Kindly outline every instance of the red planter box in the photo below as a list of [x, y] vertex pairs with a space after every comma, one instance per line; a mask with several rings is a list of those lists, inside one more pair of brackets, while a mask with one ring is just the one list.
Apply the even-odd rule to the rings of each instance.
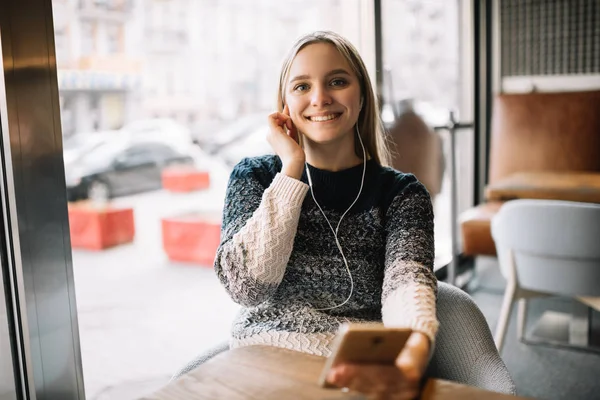
[[208, 267], [212, 267], [220, 240], [220, 234], [221, 224], [220, 219], [213, 214], [191, 214], [187, 215], [162, 219], [162, 231], [163, 247], [168, 257], [172, 261], [196, 263]]
[[208, 172], [198, 170], [192, 167], [171, 167], [162, 171], [162, 184], [164, 189], [174, 192], [188, 192], [205, 189], [210, 186], [210, 178]]
[[110, 208], [112, 207], [98, 208], [86, 204], [82, 205], [69, 205], [69, 217], [71, 244], [73, 248], [83, 248], [91, 250], [101, 250], [118, 245], [133, 242], [135, 234], [134, 217], [132, 208]]

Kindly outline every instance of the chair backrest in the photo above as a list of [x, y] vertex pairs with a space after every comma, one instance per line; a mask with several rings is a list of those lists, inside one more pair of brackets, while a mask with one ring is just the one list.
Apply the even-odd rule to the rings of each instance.
[[391, 152], [391, 164], [393, 168], [406, 173], [413, 173], [417, 178], [427, 188], [433, 200], [440, 193], [444, 175], [445, 165], [442, 140], [410, 106], [406, 105], [404, 109], [395, 120], [392, 126], [387, 129]]
[[492, 235], [496, 244], [501, 269], [504, 276], [508, 278], [511, 273], [510, 269], [513, 261], [519, 286], [525, 289], [572, 296], [600, 296], [600, 204], [583, 203], [549, 200], [514, 200], [506, 203], [492, 220]]
[[485, 317], [477, 305], [469, 295], [457, 287], [440, 281], [438, 285], [437, 301], [436, 306], [438, 319], [440, 324], [436, 339], [435, 350], [427, 371], [427, 376], [454, 381], [492, 391], [511, 394], [516, 394], [515, 385], [506, 366], [499, 354]]
[[491, 132], [489, 182], [492, 183], [516, 172], [557, 171], [600, 171], [600, 95], [600, 91], [592, 91], [549, 93], [501, 94], [494, 99]]

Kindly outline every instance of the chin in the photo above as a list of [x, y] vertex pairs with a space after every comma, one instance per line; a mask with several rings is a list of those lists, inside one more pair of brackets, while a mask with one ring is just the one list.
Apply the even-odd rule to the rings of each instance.
[[336, 142], [341, 140], [343, 136], [342, 134], [336, 133], [327, 134], [322, 132], [317, 133], [305, 134], [305, 137], [309, 139], [311, 142], [319, 144], [327, 144]]
[[326, 144], [339, 141], [343, 139], [346, 135], [347, 130], [336, 127], [329, 127], [331, 128], [324, 127], [315, 129], [315, 127], [309, 127], [312, 129], [303, 130], [305, 136], [312, 142], [322, 144]]

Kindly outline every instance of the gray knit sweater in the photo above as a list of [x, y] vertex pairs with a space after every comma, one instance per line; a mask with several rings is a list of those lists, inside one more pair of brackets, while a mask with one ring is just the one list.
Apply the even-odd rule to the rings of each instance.
[[[368, 160], [363, 191], [358, 201], [342, 221], [338, 236], [354, 279], [354, 288], [351, 299], [342, 307], [321, 311], [316, 309], [331, 307], [344, 302], [350, 293], [351, 282], [329, 226], [308, 191], [306, 172], [300, 181], [281, 174], [281, 160], [276, 156], [270, 155], [242, 160], [232, 171], [226, 195], [220, 244], [215, 261], [215, 271], [231, 298], [243, 307], [233, 323], [231, 347], [256, 344], [273, 345], [325, 356], [330, 355], [330, 345], [341, 323], [382, 322], [387, 326], [409, 327], [425, 334], [433, 341], [438, 327], [435, 310], [437, 281], [433, 273], [434, 248], [432, 204], [427, 190], [410, 174], [404, 174]], [[339, 172], [324, 171], [310, 166], [315, 196], [334, 228], [358, 193], [363, 166], [359, 165]]]

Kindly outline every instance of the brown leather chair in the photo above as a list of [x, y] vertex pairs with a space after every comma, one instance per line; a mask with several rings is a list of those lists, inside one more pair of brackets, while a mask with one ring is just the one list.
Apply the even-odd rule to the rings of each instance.
[[[492, 119], [488, 183], [492, 183], [516, 172], [537, 171], [600, 171], [600, 91], [574, 92], [513, 94], [502, 94], [495, 97]], [[485, 255], [496, 256], [496, 251], [490, 228], [491, 219], [501, 206], [503, 202], [486, 202], [463, 213], [459, 219], [461, 227], [463, 254], [468, 256]]]
[[414, 110], [408, 100], [401, 103], [402, 110], [388, 131], [392, 159], [391, 163], [393, 168], [406, 173], [413, 173], [417, 178], [428, 190], [433, 200], [440, 193], [445, 166], [444, 161], [443, 146], [441, 137], [429, 127], [426, 123]]

